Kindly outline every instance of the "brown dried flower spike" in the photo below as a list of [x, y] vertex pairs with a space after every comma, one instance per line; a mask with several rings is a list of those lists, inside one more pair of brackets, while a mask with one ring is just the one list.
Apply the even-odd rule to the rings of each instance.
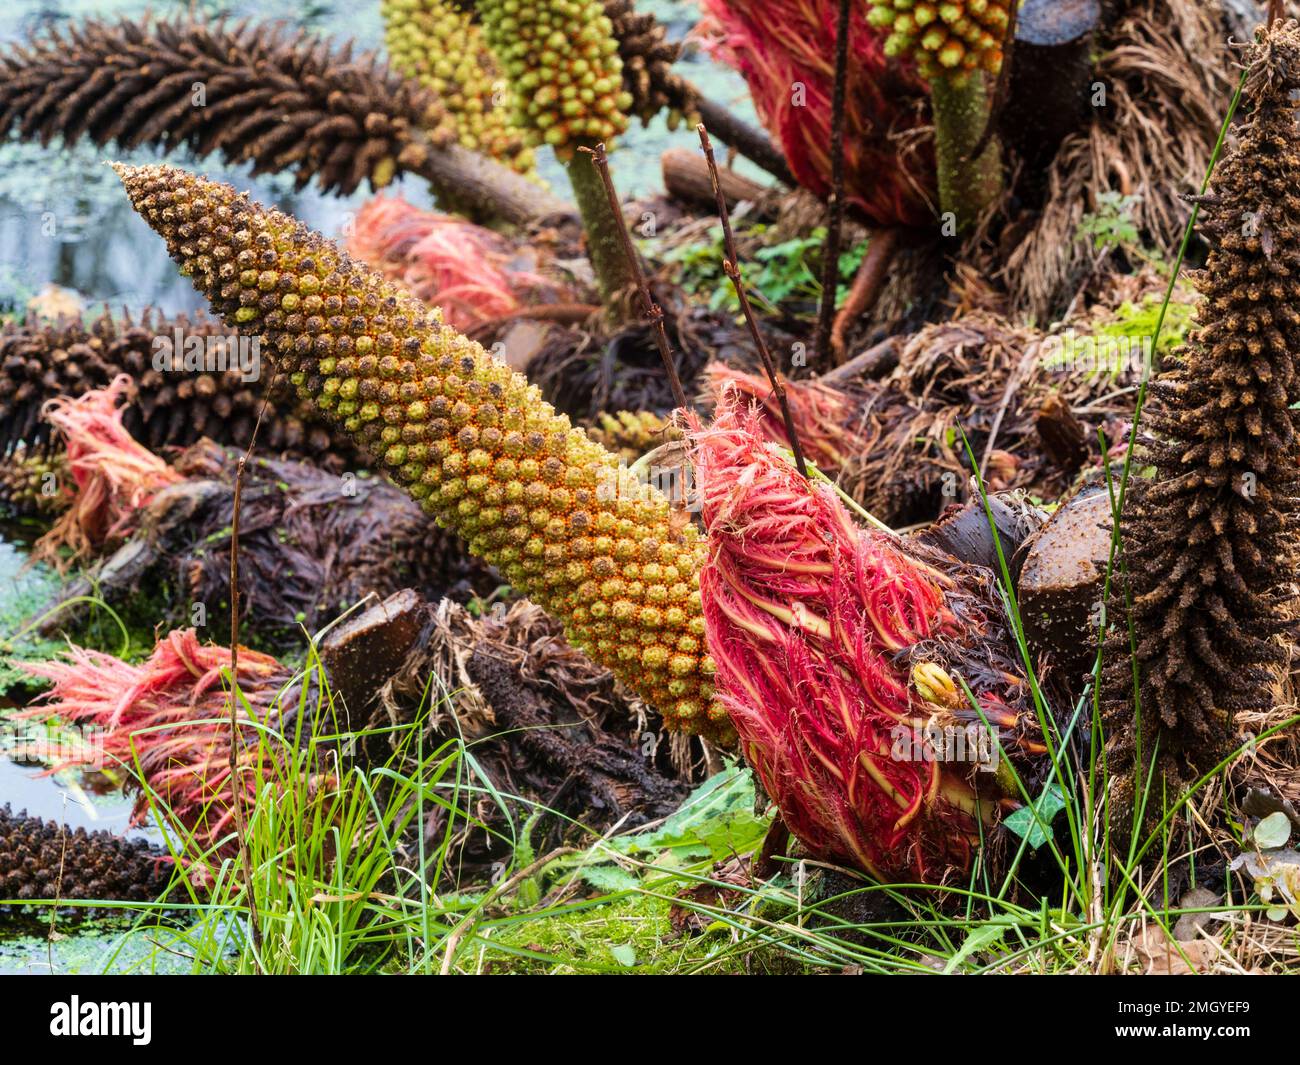
[[295, 170], [299, 187], [316, 177], [322, 189], [350, 194], [364, 179], [381, 188], [403, 169], [418, 169], [429, 151], [454, 141], [455, 132], [437, 98], [414, 82], [397, 77], [375, 54], [353, 56], [350, 44], [338, 49], [308, 32], [242, 22], [234, 25], [183, 19], [110, 23], [92, 20], [61, 33], [56, 30], [0, 56], [0, 133], [16, 127], [24, 138], [75, 140], [84, 135], [97, 144], [185, 146], [201, 156], [217, 151], [231, 161], [252, 161], [255, 173]]
[[[1294, 20], [1262, 33], [1252, 52], [1247, 90], [1253, 109], [1240, 131], [1237, 147], [1220, 165], [1203, 203], [1202, 233], [1212, 246], [1205, 268], [1193, 278], [1202, 296], [1196, 332], [1153, 384], [1143, 423], [1145, 460], [1155, 468], [1155, 477], [1132, 479], [1122, 521], [1128, 588], [1118, 584], [1110, 606], [1114, 626], [1107, 640], [1103, 691], [1109, 771], [1116, 780], [1110, 821], [1116, 832], [1126, 835], [1137, 793], [1154, 753], [1172, 801], [1237, 746], [1236, 713], [1272, 707], [1276, 672], [1288, 658], [1277, 639], [1291, 617], [1297, 559], [1296, 520], [1300, 497], [1300, 449], [1294, 407], [1300, 400], [1300, 163], [1294, 93], [1300, 86], [1300, 33]], [[1140, 712], [1135, 707], [1127, 620], [1136, 632]], [[1147, 813], [1160, 815], [1161, 789], [1157, 779]]]
[[[133, 437], [152, 450], [189, 445], [205, 436], [219, 443], [247, 447], [260, 417], [259, 445], [268, 452], [301, 456], [332, 470], [358, 462], [357, 449], [344, 434], [331, 430], [313, 404], [304, 403], [268, 373], [253, 380], [246, 379], [226, 326], [205, 316], [168, 318], [147, 307], [137, 320], [126, 314], [115, 320], [106, 310], [88, 326], [79, 318], [47, 323], [33, 318], [0, 326], [0, 460], [22, 441], [32, 448], [49, 443], [51, 426], [40, 416], [46, 403], [59, 397], [73, 398], [106, 386], [122, 373], [132, 377], [132, 387], [123, 422]], [[200, 352], [187, 360], [185, 345], [200, 346]]]

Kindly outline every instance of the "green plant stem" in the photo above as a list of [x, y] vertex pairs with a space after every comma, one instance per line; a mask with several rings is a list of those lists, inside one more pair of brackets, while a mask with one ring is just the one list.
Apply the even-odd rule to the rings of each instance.
[[971, 153], [979, 144], [988, 122], [989, 102], [982, 78], [974, 74], [960, 80], [939, 77], [932, 83], [931, 92], [935, 130], [936, 157], [941, 211], [955, 216], [959, 233], [975, 224], [986, 208], [996, 200], [1004, 186], [997, 137], [990, 138], [977, 158], [971, 158]]
[[636, 278], [623, 250], [621, 235], [621, 221], [613, 212], [600, 174], [592, 164], [590, 154], [578, 150], [566, 165], [586, 237], [588, 255], [607, 314], [617, 319], [624, 316], [626, 300], [619, 300], [636, 285]]

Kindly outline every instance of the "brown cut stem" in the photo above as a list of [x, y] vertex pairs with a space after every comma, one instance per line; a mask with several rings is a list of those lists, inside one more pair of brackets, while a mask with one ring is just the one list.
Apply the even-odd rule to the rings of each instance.
[[[714, 201], [713, 190], [705, 160], [687, 148], [669, 148], [661, 155], [661, 167], [665, 189], [671, 197], [691, 203], [712, 206]], [[765, 214], [772, 212], [760, 208], [758, 202], [767, 190], [764, 186], [725, 167], [720, 170], [721, 183], [730, 207], [744, 201], [749, 201]]]
[[701, 123], [697, 128], [714, 187], [717, 209], [723, 231], [725, 256], [723, 268], [735, 291], [751, 337], [757, 349], [781, 411], [785, 429], [798, 471], [803, 477], [808, 478], [808, 470], [789, 406], [785, 389], [779, 378], [766, 342], [759, 329], [740, 274], [737, 252], [725, 197], [721, 187], [712, 145], [706, 127]]
[[769, 880], [781, 870], [778, 859], [787, 856], [792, 834], [779, 813], [778, 813], [769, 827], [760, 851], [753, 864], [753, 872], [756, 879]]
[[899, 231], [896, 227], [877, 231], [872, 236], [867, 253], [856, 275], [845, 303], [836, 316], [831, 335], [831, 347], [837, 364], [843, 364], [847, 349], [847, 333], [850, 326], [874, 307], [885, 284], [888, 267], [893, 258], [899, 244]]
[[830, 352], [833, 342], [833, 320], [839, 285], [839, 257], [842, 237], [844, 181], [844, 132], [850, 15], [850, 0], [840, 0], [838, 14], [831, 139], [831, 192], [828, 204], [828, 228], [822, 251], [822, 289], [814, 347], [820, 357]]
[[663, 309], [655, 302], [622, 213], [620, 202], [609, 168], [605, 145], [600, 143], [592, 147], [580, 147], [578, 151], [590, 155], [593, 166], [603, 183], [610, 211], [617, 220], [617, 230], [628, 275], [637, 287], [643, 306], [644, 319], [650, 326], [663, 361], [676, 404], [681, 409], [686, 409], [687, 403], [664, 325]]

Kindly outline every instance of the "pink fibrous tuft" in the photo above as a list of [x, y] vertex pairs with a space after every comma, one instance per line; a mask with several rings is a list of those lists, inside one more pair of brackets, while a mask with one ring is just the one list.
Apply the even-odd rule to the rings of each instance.
[[236, 715], [242, 722], [236, 755], [238, 782], [233, 787], [230, 778], [230, 651], [226, 648], [199, 642], [194, 629], [175, 630], [159, 641], [149, 659], [137, 666], [97, 650], [72, 646], [63, 660], [15, 663], [25, 673], [51, 682], [52, 688], [18, 716], [45, 721], [57, 720], [102, 731], [102, 749], [90, 743], [75, 764], [88, 765], [102, 753], [106, 766], [139, 774], [133, 819], [138, 823], [149, 811], [151, 799], [160, 803], [190, 835], [197, 853], [230, 853], [234, 841], [230, 836], [235, 789], [250, 806], [279, 769], [275, 744], [261, 744], [244, 703], [263, 725], [273, 724], [274, 699], [291, 673], [271, 656], [241, 648], [238, 660], [239, 701]]
[[[814, 380], [789, 380], [784, 385], [794, 427], [806, 459], [825, 472], [834, 473], [855, 457], [865, 454], [871, 443], [858, 424], [861, 420], [856, 404], [848, 394]], [[760, 413], [759, 425], [764, 437], [787, 448], [791, 446], [778, 401], [766, 377], [733, 368], [719, 362], [711, 362], [703, 370], [704, 383], [715, 405], [728, 388], [738, 390], [757, 405]]]
[[[827, 198], [831, 190], [832, 104], [838, 3], [834, 0], [700, 0], [706, 18], [700, 29], [706, 48], [745, 77], [761, 121], [780, 146], [797, 181], [820, 197]], [[928, 90], [911, 63], [884, 55], [884, 35], [867, 22], [865, 3], [851, 14], [844, 150], [847, 200], [876, 225], [925, 226], [934, 217], [934, 167], [931, 148], [918, 144], [915, 134], [927, 124]]]
[[522, 298], [556, 297], [560, 289], [533, 271], [512, 267], [515, 252], [501, 235], [454, 216], [425, 211], [406, 202], [401, 196], [378, 196], [361, 208], [348, 239], [348, 251], [389, 278], [406, 284], [423, 302], [440, 307], [448, 324], [463, 330], [488, 319], [505, 315], [520, 308]]
[[183, 479], [162, 460], [136, 441], [123, 425], [123, 403], [133, 383], [125, 374], [117, 376], [106, 388], [92, 390], [76, 398], [61, 397], [51, 400], [44, 408], [43, 417], [57, 429], [63, 441], [75, 490], [75, 501], [37, 545], [33, 556], [63, 567], [62, 549], [69, 549], [73, 561], [87, 558], [110, 541], [123, 537], [133, 526], [139, 512], [158, 491]]
[[848, 863], [886, 880], [944, 881], [968, 868], [982, 828], [992, 826], [1001, 799], [981, 800], [968, 780], [972, 767], [925, 756], [925, 728], [936, 720], [965, 723], [979, 715], [964, 705], [947, 670], [959, 662], [991, 723], [1008, 729], [1008, 742], [1021, 747], [1023, 687], [994, 654], [979, 651], [996, 629], [988, 609], [953, 577], [898, 537], [856, 527], [831, 487], [806, 481], [765, 443], [759, 415], [732, 389], [724, 393], [714, 425], [693, 434], [697, 482], [710, 551], [700, 579], [707, 639], [717, 670], [717, 692], [740, 737], [742, 750], [793, 834], [818, 858]]

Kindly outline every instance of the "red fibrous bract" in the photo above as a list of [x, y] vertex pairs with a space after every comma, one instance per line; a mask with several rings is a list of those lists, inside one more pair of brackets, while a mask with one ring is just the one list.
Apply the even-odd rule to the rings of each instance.
[[[795, 430], [806, 458], [825, 472], [834, 472], [852, 458], [865, 452], [870, 444], [855, 423], [860, 420], [854, 401], [848, 394], [813, 380], [785, 381], [784, 386]], [[714, 401], [719, 402], [727, 389], [737, 390], [758, 405], [760, 426], [765, 439], [790, 447], [790, 442], [775, 393], [765, 377], [735, 369], [714, 361], [704, 368], [704, 380]]]
[[408, 203], [400, 196], [379, 196], [366, 203], [357, 215], [347, 246], [349, 252], [393, 280], [401, 281], [428, 305], [441, 307], [446, 323], [461, 329], [519, 309], [522, 297], [533, 298], [554, 287], [534, 272], [508, 268], [514, 253], [502, 236], [455, 216], [426, 211]]
[[182, 479], [162, 460], [135, 441], [123, 425], [123, 402], [131, 385], [131, 378], [121, 374], [107, 388], [94, 390], [74, 399], [59, 396], [46, 406], [44, 416], [61, 434], [66, 446], [67, 459], [77, 498], [71, 507], [37, 545], [35, 556], [57, 564], [61, 563], [60, 548], [69, 547], [74, 560], [87, 557], [109, 541], [129, 531], [139, 510], [161, 489]]
[[[233, 849], [233, 788], [230, 777], [230, 653], [227, 648], [199, 643], [194, 629], [175, 630], [160, 641], [147, 661], [136, 666], [104, 652], [72, 646], [63, 661], [18, 663], [20, 669], [51, 682], [54, 687], [21, 716], [43, 720], [52, 719], [101, 730], [102, 748], [86, 743], [84, 760], [103, 756], [105, 768], [123, 767], [140, 777], [133, 819], [138, 822], [149, 812], [151, 796], [192, 836], [190, 853], [203, 853], [219, 845], [221, 854]], [[290, 678], [289, 671], [271, 656], [241, 648], [238, 659], [238, 717], [249, 723], [249, 708], [263, 724], [274, 725], [275, 697]], [[250, 810], [266, 781], [274, 776], [281, 746], [271, 740], [262, 744], [251, 723], [240, 729], [240, 748], [236, 753], [239, 794]]]
[[[700, 0], [715, 32], [707, 40], [716, 55], [743, 74], [761, 120], [780, 146], [797, 181], [825, 199], [831, 191], [832, 107], [838, 3], [834, 0]], [[927, 122], [927, 90], [910, 61], [890, 59], [884, 53], [884, 34], [866, 21], [866, 5], [856, 5], [852, 14], [844, 135], [846, 198], [876, 225], [926, 225], [934, 216], [934, 166], [931, 153], [909, 135]]]
[[[963, 676], [1006, 751], [1018, 757], [1043, 751], [1025, 724], [1024, 687], [1002, 649], [1005, 632], [984, 580], [989, 576], [890, 535], [857, 527], [830, 487], [805, 481], [764, 443], [755, 412], [743, 411], [735, 394], [725, 396], [713, 427], [694, 432], [696, 468], [709, 554], [700, 578], [708, 646], [715, 661], [717, 692], [740, 737], [742, 750], [794, 835], [818, 858], [851, 864], [882, 879], [945, 882], [969, 869], [975, 849], [1009, 803], [996, 784], [1004, 775], [977, 772], [973, 748], [964, 757], [938, 745], [958, 735], [978, 748], [989, 736], [953, 676]], [[991, 742], [979, 751], [985, 769], [999, 751]]]

